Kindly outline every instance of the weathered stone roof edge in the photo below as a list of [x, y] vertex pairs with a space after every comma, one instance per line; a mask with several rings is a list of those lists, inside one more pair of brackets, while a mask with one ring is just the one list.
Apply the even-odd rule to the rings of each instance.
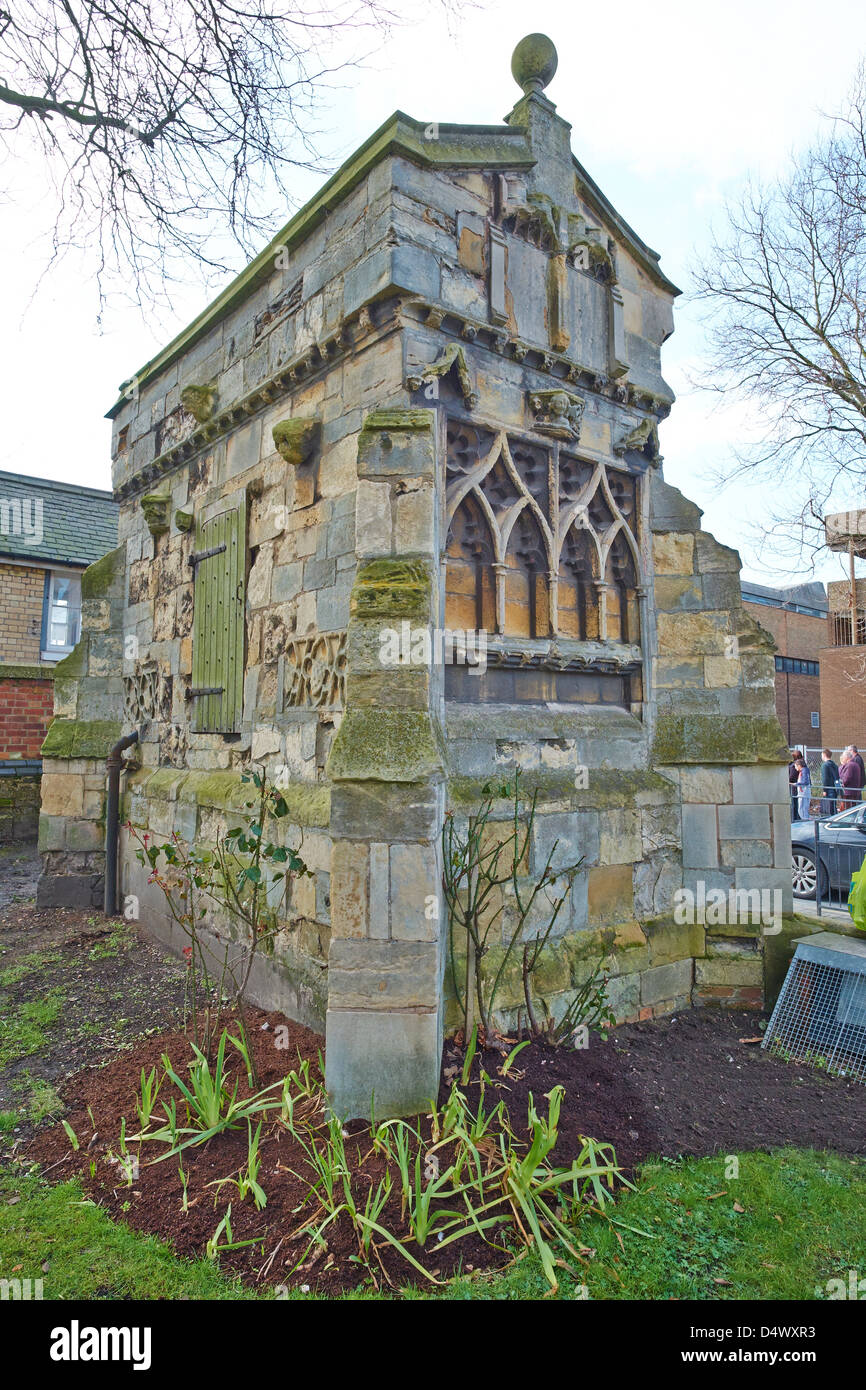
[[600, 214], [611, 220], [628, 242], [637, 257], [654, 279], [674, 296], [679, 296], [683, 292], [659, 269], [660, 254], [648, 246], [618, 212], [575, 156], [572, 156], [582, 195]]
[[[244, 299], [270, 271], [275, 255], [300, 243], [378, 162], [395, 153], [426, 166], [477, 168], [532, 168], [536, 161], [530, 151], [523, 131], [519, 126], [436, 123], [437, 139], [427, 139], [424, 133], [433, 123], [420, 121], [398, 110], [370, 136], [231, 283], [156, 356], [148, 361], [134, 377], [138, 390], [175, 360]], [[648, 273], [674, 295], [681, 292], [659, 269], [659, 254], [647, 246], [624, 220], [575, 158], [574, 166], [587, 200], [616, 225]], [[111, 407], [104, 418], [112, 419], [129, 399], [124, 392]], [[468, 147], [465, 140], [448, 140], [449, 134], [475, 137]]]

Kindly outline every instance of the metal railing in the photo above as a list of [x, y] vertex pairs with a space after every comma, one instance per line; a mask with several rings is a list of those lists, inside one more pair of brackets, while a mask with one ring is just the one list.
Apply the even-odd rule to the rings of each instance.
[[[853, 874], [860, 871], [866, 861], [866, 836], [864, 836], [864, 843], [862, 847], [855, 845], [841, 845], [834, 842], [826, 841], [828, 862], [837, 872], [833, 872], [829, 867], [826, 901], [828, 908], [833, 906], [832, 899], [833, 891], [832, 878], [842, 877], [843, 883], [847, 877], [848, 887], [835, 890], [844, 894], [846, 904]], [[815, 891], [816, 909], [819, 918], [822, 914], [821, 829], [821, 820], [814, 820], [814, 846], [816, 873], [816, 887]]]

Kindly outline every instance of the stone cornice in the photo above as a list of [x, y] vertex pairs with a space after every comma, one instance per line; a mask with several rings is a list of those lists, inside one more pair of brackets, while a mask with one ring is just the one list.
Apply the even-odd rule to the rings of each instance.
[[306, 348], [246, 395], [225, 407], [119, 485], [113, 494], [118, 502], [143, 492], [177, 468], [217, 442], [238, 425], [258, 414], [301, 383], [313, 380], [364, 342], [372, 341], [408, 324], [420, 324], [482, 347], [548, 375], [553, 387], [569, 385], [606, 397], [623, 406], [654, 414], [660, 420], [669, 413], [672, 398], [623, 381], [611, 379], [554, 351], [525, 342], [503, 328], [471, 318], [452, 308], [416, 299], [397, 296], [363, 308], [343, 322], [331, 336]]
[[571, 385], [611, 399], [619, 404], [643, 411], [652, 411], [659, 420], [666, 418], [673, 402], [673, 393], [666, 395], [619, 378], [614, 379], [576, 362], [566, 355], [524, 341], [503, 327], [474, 319], [453, 308], [420, 300], [413, 300], [403, 304], [403, 318], [473, 343], [549, 376], [553, 387]]
[[176, 468], [212, 446], [237, 426], [269, 407], [301, 383], [307, 383], [327, 371], [333, 363], [352, 352], [360, 343], [386, 336], [400, 325], [394, 312], [397, 302], [393, 299], [361, 310], [342, 323], [334, 333], [319, 344], [313, 344], [286, 363], [249, 393], [222, 409], [124, 481], [114, 491], [115, 500], [121, 501], [148, 489]]
[[[397, 111], [377, 129], [214, 301], [133, 377], [140, 390], [178, 359], [272, 274], [277, 254], [296, 248], [375, 166], [388, 156], [398, 155], [421, 167], [515, 171], [532, 169], [536, 162], [524, 131], [520, 127], [423, 122]], [[577, 161], [573, 160], [580, 194], [611, 226], [652, 279], [674, 296], [680, 292], [660, 270], [658, 254], [646, 245], [628, 225]], [[130, 398], [124, 392], [106, 414], [113, 419]]]

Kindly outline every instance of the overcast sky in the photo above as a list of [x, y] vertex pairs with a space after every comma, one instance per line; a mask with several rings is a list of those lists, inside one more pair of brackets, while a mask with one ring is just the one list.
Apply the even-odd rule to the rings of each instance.
[[[452, 21], [430, 0], [413, 11], [422, 18], [399, 29], [327, 100], [321, 148], [334, 168], [397, 108], [424, 120], [498, 124], [519, 94], [510, 73], [510, 53], [529, 26], [549, 33], [559, 52], [559, 70], [547, 93], [573, 128], [573, 151], [639, 235], [661, 253], [663, 270], [686, 291], [690, 259], [707, 245], [711, 222], [750, 170], [765, 178], [782, 169], [791, 150], [810, 141], [824, 112], [838, 108], [865, 47], [862, 0], [840, 0], [821, 11], [806, 0], [731, 0], [723, 9], [674, 0], [621, 0], [617, 6], [591, 10], [564, 0], [536, 6], [492, 0]], [[93, 265], [67, 259], [33, 292], [46, 259], [52, 204], [38, 168], [6, 168], [14, 190], [0, 217], [0, 300], [3, 306], [1, 468], [99, 487], [110, 487], [108, 410], [119, 387], [216, 293], [218, 284], [206, 292], [194, 274], [161, 321], [129, 308], [111, 307], [98, 328]], [[717, 492], [711, 477], [753, 433], [755, 424], [734, 401], [722, 409], [687, 386], [687, 370], [701, 358], [702, 335], [695, 310], [680, 300], [675, 334], [663, 351], [663, 371], [679, 398], [661, 434], [665, 476], [705, 509], [704, 526], [741, 551], [745, 576], [772, 584], [806, 577], [772, 564], [749, 527], [767, 503], [761, 490], [736, 482]], [[323, 179], [304, 175], [297, 183], [298, 202], [307, 199]], [[818, 570], [821, 578], [843, 577], [843, 566], [835, 556]], [[863, 498], [841, 497], [838, 506], [863, 505]], [[408, 16], [406, 0], [394, 0], [394, 8]]]

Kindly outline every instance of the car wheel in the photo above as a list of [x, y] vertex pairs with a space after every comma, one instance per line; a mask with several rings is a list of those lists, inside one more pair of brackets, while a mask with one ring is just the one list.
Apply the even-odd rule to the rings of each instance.
[[[798, 846], [792, 852], [792, 878], [793, 896], [799, 898], [816, 898], [816, 866], [814, 854]], [[822, 899], [826, 898], [828, 883], [826, 867], [821, 864], [821, 891]]]

